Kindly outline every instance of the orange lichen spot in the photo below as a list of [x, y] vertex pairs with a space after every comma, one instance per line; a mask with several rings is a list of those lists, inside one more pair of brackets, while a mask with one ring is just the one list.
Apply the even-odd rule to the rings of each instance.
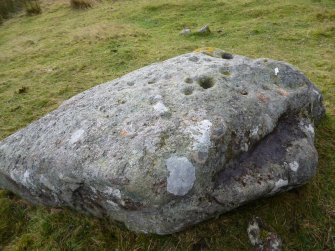
[[193, 51], [196, 52], [197, 52], [205, 54], [213, 57], [217, 57], [221, 58], [221, 57], [224, 52], [223, 50], [213, 47], [201, 47], [203, 48], [199, 48]]
[[126, 137], [128, 134], [129, 133], [125, 130], [123, 128], [120, 132], [120, 134], [122, 137]]
[[198, 48], [193, 51], [196, 52], [207, 53], [211, 54], [215, 51], [220, 50], [220, 49], [213, 47], [200, 47], [202, 48]]
[[280, 95], [287, 97], [289, 94], [286, 90], [282, 88], [278, 88], [277, 91]]
[[268, 103], [269, 99], [270, 101], [269, 97], [268, 97], [262, 93], [260, 93], [256, 95], [259, 100], [264, 103]]

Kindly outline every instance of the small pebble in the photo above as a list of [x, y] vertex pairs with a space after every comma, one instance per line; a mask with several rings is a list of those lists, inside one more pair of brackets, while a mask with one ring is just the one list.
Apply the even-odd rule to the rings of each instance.
[[199, 29], [198, 33], [204, 34], [209, 33], [211, 32], [208, 25], [204, 25], [203, 27]]

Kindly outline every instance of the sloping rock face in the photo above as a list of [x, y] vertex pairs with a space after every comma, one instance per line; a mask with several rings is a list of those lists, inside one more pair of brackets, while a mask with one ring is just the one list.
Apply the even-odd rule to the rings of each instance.
[[219, 51], [204, 50], [183, 55], [142, 68], [113, 81], [95, 87], [71, 98], [54, 111], [0, 142], [0, 187], [10, 190], [35, 203], [58, 207], [68, 207], [100, 217], [108, 217], [124, 223], [129, 229], [146, 233], [169, 234], [237, 207], [252, 200], [272, 195], [306, 183], [315, 173], [317, 162], [317, 154], [314, 144], [314, 122], [320, 119], [324, 112], [321, 95], [318, 89], [301, 73], [288, 64], [268, 59], [252, 59]]

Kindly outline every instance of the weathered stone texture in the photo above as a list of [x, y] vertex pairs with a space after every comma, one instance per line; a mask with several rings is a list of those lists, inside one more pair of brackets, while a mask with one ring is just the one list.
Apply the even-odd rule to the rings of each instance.
[[324, 112], [320, 91], [300, 72], [287, 63], [266, 59], [252, 59], [215, 50], [204, 50], [183, 55], [139, 69], [113, 81], [95, 87], [71, 98], [54, 111], [0, 142], [0, 186], [13, 191], [33, 202], [58, 207], [66, 206], [101, 217], [110, 217], [125, 224], [131, 230], [164, 234], [172, 233], [253, 200], [287, 190], [305, 183], [314, 175], [317, 164], [317, 153], [314, 146], [314, 122], [320, 119]]

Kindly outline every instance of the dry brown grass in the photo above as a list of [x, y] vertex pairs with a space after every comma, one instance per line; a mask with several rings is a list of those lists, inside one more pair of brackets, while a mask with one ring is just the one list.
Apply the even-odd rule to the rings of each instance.
[[25, 8], [27, 15], [37, 15], [42, 13], [42, 8], [41, 10], [40, 4], [38, 0], [25, 0], [24, 2]]
[[92, 8], [93, 6], [97, 1], [95, 0], [70, 0], [71, 6], [74, 9], [83, 9]]
[[23, 9], [25, 10], [27, 15], [35, 15], [40, 14], [43, 12], [42, 11], [39, 0], [0, 0], [0, 22], [1, 24], [1, 20], [10, 18], [11, 17], [16, 13], [21, 11]]
[[22, 6], [22, 1], [18, 0], [1, 0], [0, 3], [0, 22], [1, 24], [1, 20], [4, 19], [9, 18], [12, 14], [17, 12], [21, 10]]

